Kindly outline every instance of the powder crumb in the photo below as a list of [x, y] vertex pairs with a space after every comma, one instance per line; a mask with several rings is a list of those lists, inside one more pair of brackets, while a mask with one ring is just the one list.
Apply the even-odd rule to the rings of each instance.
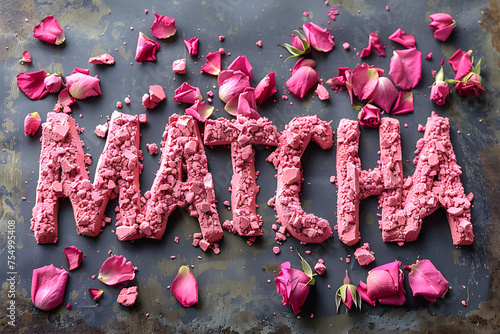
[[157, 143], [148, 144], [150, 143], [146, 144], [146, 147], [151, 155], [155, 155], [158, 154], [158, 148], [156, 144]]
[[148, 14], [149, 10], [148, 9], [144, 9], [144, 13], [147, 14]]
[[384, 7], [386, 8], [386, 11], [389, 11], [390, 7], [389, 9], [389, 6]]
[[331, 176], [330, 179], [330, 181], [332, 184], [335, 183], [335, 176]]
[[225, 52], [225, 49], [223, 48], [219, 48], [219, 52], [222, 56]]
[[306, 250], [305, 252], [308, 256], [309, 254], [310, 256], [311, 252], [310, 250]]
[[345, 259], [346, 263], [350, 263], [350, 258], [348, 257]]
[[67, 310], [68, 309], [71, 307], [71, 303], [68, 303], [66, 306]]
[[350, 45], [348, 42], [344, 42], [342, 45], [345, 50], [349, 49]]
[[124, 101], [126, 104], [130, 104], [131, 101], [129, 97], [125, 97]]
[[176, 258], [176, 256], [174, 255], [169, 257], [171, 258], [169, 259], [173, 259], [172, 260]]
[[179, 238], [177, 235], [175, 238], [174, 236], [174, 241], [175, 243], [179, 243]]
[[276, 246], [277, 247], [273, 247], [273, 251], [276, 255], [280, 253], [280, 248]]
[[225, 36], [221, 35], [218, 37], [220, 39], [218, 40], [222, 42], [225, 38]]
[[262, 47], [262, 41], [260, 40], [256, 42], [256, 44], [258, 47]]
[[92, 277], [93, 281], [96, 277], [96, 275], [93, 275]]
[[431, 60], [432, 54], [432, 52], [429, 52], [425, 57], [426, 60]]
[[324, 261], [321, 259], [319, 259], [317, 263], [314, 267], [314, 269], [318, 275], [323, 275], [326, 270], [326, 266], [324, 265]]
[[310, 14], [306, 11], [304, 11], [303, 14], [304, 17], [306, 17]]
[[118, 101], [116, 104], [117, 109], [118, 108], [122, 108], [122, 102]]

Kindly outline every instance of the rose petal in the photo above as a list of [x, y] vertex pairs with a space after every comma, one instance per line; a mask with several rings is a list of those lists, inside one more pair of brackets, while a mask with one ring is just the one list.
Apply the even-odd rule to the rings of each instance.
[[25, 117], [24, 126], [24, 132], [25, 136], [31, 135], [31, 136], [35, 135], [41, 123], [41, 118], [38, 112], [34, 112], [29, 114]]
[[414, 48], [416, 44], [414, 36], [403, 31], [402, 29], [398, 28], [388, 39], [392, 41], [396, 42], [407, 48]]
[[468, 74], [469, 74], [472, 68], [472, 63], [470, 59], [470, 56], [471, 52], [469, 51], [470, 52], [463, 53], [458, 63], [457, 69], [456, 71], [455, 80], [459, 80], [466, 76]]
[[190, 270], [188, 266], [181, 266], [181, 267], [171, 286], [171, 290], [175, 298], [185, 307], [189, 307], [198, 302], [198, 287], [196, 279]]
[[252, 81], [253, 79], [252, 67], [246, 56], [242, 55], [243, 56], [239, 56], [228, 66], [228, 70], [238, 71], [238, 70], [249, 76], [249, 77]]
[[218, 52], [209, 53], [206, 57], [206, 62], [201, 68], [201, 73], [205, 73], [213, 75], [217, 75], [220, 73], [221, 69], [221, 56], [220, 52], [216, 51]]
[[291, 74], [293, 76], [297, 70], [301, 67], [305, 66], [313, 68], [316, 66], [316, 61], [313, 60], [313, 59], [301, 57], [296, 63], [293, 68]]
[[198, 37], [193, 37], [193, 38], [186, 40], [184, 40], [184, 44], [185, 44], [187, 49], [190, 56], [196, 55], [198, 51], [198, 47], [199, 39]]
[[58, 45], [62, 44], [65, 40], [64, 32], [63, 30], [54, 16], [47, 16], [39, 24], [35, 26], [33, 32], [34, 32], [33, 36], [36, 38], [49, 43]]
[[200, 91], [198, 87], [194, 87], [190, 85], [186, 82], [185, 82], [175, 90], [175, 94], [173, 100], [175, 102], [179, 102], [191, 104], [195, 104], [197, 101], [201, 101], [202, 97]]
[[162, 15], [160, 15], [155, 12], [154, 15], [154, 21], [151, 27], [152, 33], [153, 36], [159, 39], [164, 39], [168, 38], [172, 36], [176, 33], [175, 19]]
[[245, 88], [250, 87], [249, 76], [240, 71], [225, 70], [221, 71], [218, 77], [219, 87], [219, 96], [222, 101], [226, 103], [230, 100], [233, 96], [241, 94], [245, 89]]
[[104, 261], [104, 262], [100, 269], [98, 279], [102, 282], [108, 285], [114, 285], [121, 282], [134, 279], [135, 275], [135, 270], [131, 262], [126, 262], [126, 258], [122, 256], [113, 255]]
[[137, 45], [135, 59], [137, 62], [150, 61], [156, 61], [156, 51], [160, 49], [160, 44], [154, 41], [141, 32], [139, 32], [138, 42]]
[[75, 68], [72, 72], [71, 74], [79, 73], [87, 75], [89, 75], [90, 71], [89, 69], [79, 68]]
[[300, 66], [285, 83], [289, 90], [294, 94], [302, 98], [303, 98], [308, 91], [316, 84], [319, 78], [318, 72], [311, 67], [307, 66]]
[[192, 116], [198, 120], [203, 122], [213, 113], [214, 107], [206, 104], [205, 101], [201, 101], [196, 100], [193, 106], [190, 107], [185, 110], [187, 114]]
[[45, 76], [44, 83], [45, 87], [49, 92], [50, 93], [55, 93], [59, 92], [62, 86], [62, 77], [59, 75], [53, 74], [46, 77]]
[[184, 58], [182, 59], [178, 59], [173, 62], [172, 67], [173, 72], [179, 74], [185, 74], [186, 68], [186, 59]]
[[398, 290], [397, 294], [380, 298], [378, 299], [379, 303], [386, 305], [403, 305], [406, 300], [405, 295], [405, 291], [403, 286], [404, 282], [404, 274], [398, 269], [399, 270], [398, 277]]
[[414, 109], [413, 97], [413, 93], [410, 91], [399, 91], [399, 95], [397, 100], [391, 112], [391, 114], [400, 114], [412, 112]]
[[108, 65], [113, 64], [115, 63], [115, 59], [109, 54], [108, 53], [104, 53], [104, 54], [94, 57], [93, 57], [89, 59], [89, 63], [94, 64], [106, 64]]
[[463, 57], [463, 56], [467, 53], [461, 49], [458, 49], [453, 55], [449, 57], [448, 61], [452, 67], [452, 69], [456, 72], [457, 72]]
[[30, 63], [31, 61], [31, 56], [29, 52], [24, 50], [22, 59], [19, 60], [19, 62], [24, 63]]
[[360, 281], [360, 282], [357, 286], [357, 290], [358, 292], [361, 296], [364, 301], [372, 305], [373, 306], [377, 305], [376, 304], [377, 299], [369, 297], [367, 293], [367, 286], [364, 282]]
[[22, 72], [17, 75], [17, 84], [20, 89], [31, 99], [40, 99], [49, 93], [45, 86], [44, 81], [48, 74], [48, 73], [42, 70], [40, 71], [25, 73]]
[[54, 267], [53, 264], [32, 270], [33, 272], [31, 290], [31, 296], [34, 306], [42, 310], [49, 310], [56, 307], [62, 303], [66, 286], [68, 274], [66, 270]]
[[443, 298], [449, 289], [448, 282], [441, 273], [441, 272], [437, 270], [430, 260], [425, 259], [419, 261], [411, 266], [411, 270], [408, 276], [410, 286], [413, 292], [413, 296], [421, 295], [426, 299], [432, 302], [439, 298]]
[[421, 61], [422, 53], [415, 48], [400, 50], [394, 50], [390, 63], [390, 67], [389, 74], [393, 80], [396, 86], [404, 90], [408, 90], [415, 87], [418, 83], [420, 81], [422, 65]]
[[450, 35], [454, 28], [456, 23], [453, 19], [450, 14], [442, 13], [436, 13], [429, 16], [432, 21], [429, 27], [433, 30], [435, 30], [434, 35], [435, 38], [441, 41], [445, 41]]
[[94, 301], [96, 301], [102, 296], [104, 291], [103, 290], [90, 288], [88, 290], [91, 297]]
[[360, 55], [360, 58], [363, 58], [371, 54], [372, 49], [380, 56], [385, 56], [385, 50], [383, 45], [378, 35], [378, 34], [370, 32], [369, 37], [369, 42], [368, 47], [363, 49]]
[[380, 107], [385, 111], [389, 113], [391, 110], [392, 105], [399, 95], [398, 91], [390, 79], [386, 77], [379, 77], [377, 86], [376, 87], [372, 99], [373, 103], [374, 103]]
[[328, 100], [329, 98], [329, 93], [327, 89], [321, 84], [318, 84], [316, 89], [315, 92], [320, 100]]
[[69, 106], [73, 104], [76, 100], [75, 98], [70, 95], [68, 89], [66, 88], [62, 90], [61, 91], [58, 96], [58, 100], [53, 110], [53, 111], [57, 112], [61, 112], [61, 108], [63, 112], [67, 113], [71, 112], [71, 108]]
[[[359, 120], [360, 124], [366, 127], [369, 127], [374, 128], [379, 126], [380, 124], [380, 109], [374, 105], [370, 104], [366, 104], [361, 110], [358, 115]], [[369, 284], [369, 279], [368, 282]]]
[[318, 51], [327, 52], [332, 51], [334, 44], [333, 38], [326, 28], [322, 28], [319, 26], [311, 22], [303, 24], [303, 28], [305, 35], [309, 42], [312, 48]]
[[360, 66], [359, 66], [352, 71], [352, 86], [354, 95], [358, 97], [361, 100], [372, 99], [373, 95], [378, 84], [379, 77], [379, 73], [376, 68], [371, 67], [364, 63]]
[[76, 246], [69, 246], [64, 248], [64, 252], [68, 265], [69, 272], [70, 271], [75, 269], [81, 264], [83, 257], [83, 252], [79, 250]]
[[300, 51], [305, 51], [303, 46], [302, 39], [298, 36], [294, 34], [291, 35], [292, 45], [293, 47]]
[[397, 284], [398, 277], [398, 273], [394, 276], [387, 270], [372, 270], [369, 274], [367, 280], [367, 295], [371, 298], [375, 298], [377, 299], [393, 295], [398, 293], [398, 282]]
[[267, 74], [258, 84], [255, 89], [255, 97], [257, 105], [260, 105], [271, 96], [277, 92], [277, 90], [275, 80], [275, 72], [270, 72], [272, 73]]
[[100, 81], [97, 75], [95, 77], [85, 74], [78, 72], [66, 77], [66, 86], [70, 95], [77, 99], [84, 99], [91, 96], [96, 96], [101, 95], [101, 90], [99, 85]]
[[256, 88], [247, 87], [244, 92], [239, 95], [238, 99], [237, 114], [240, 115], [255, 119], [259, 119], [261, 116], [257, 111], [257, 107], [254, 93]]

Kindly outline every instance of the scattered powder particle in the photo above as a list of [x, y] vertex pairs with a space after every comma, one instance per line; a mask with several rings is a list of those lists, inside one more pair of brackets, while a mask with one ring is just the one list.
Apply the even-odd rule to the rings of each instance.
[[134, 29], [131, 25], [130, 30], [134, 30]]
[[201, 260], [202, 258], [202, 256], [198, 256], [197, 258]]
[[432, 52], [429, 52], [425, 57], [426, 60], [430, 60], [432, 56]]
[[481, 119], [479, 119], [479, 123], [482, 123], [484, 121]]
[[208, 96], [213, 97], [214, 95], [213, 91], [208, 91], [207, 94]]
[[350, 258], [348, 257], [345, 259], [346, 263], [350, 263]]
[[158, 148], [156, 144], [157, 143], [153, 143], [151, 144], [146, 144], [146, 147], [151, 155], [155, 155], [158, 154]]
[[219, 41], [221, 41], [222, 42], [225, 38], [225, 36], [221, 35], [219, 37]]
[[466, 307], [467, 305], [466, 301], [464, 299], [463, 301], [462, 299], [461, 304]]
[[228, 202], [227, 200], [223, 202], [223, 205], [228, 206], [230, 206], [229, 200]]
[[174, 238], [174, 242], [177, 243], [179, 242], [179, 237], [177, 236], [175, 237]]
[[71, 303], [68, 303], [66, 306], [67, 310], [68, 309], [71, 307]]
[[225, 49], [223, 48], [219, 48], [219, 52], [222, 56], [225, 52]]
[[271, 280], [269, 279], [266, 281], [269, 283], [271, 283]]
[[256, 42], [256, 44], [258, 47], [262, 47], [262, 41], [260, 40]]
[[388, 7], [390, 6], [386, 6], [386, 9], [388, 12], [390, 8]]
[[306, 11], [304, 11], [303, 14], [304, 17], [306, 17], [310, 14]]
[[93, 274], [92, 279], [95, 279], [96, 277], [96, 275], [94, 275]]
[[26, 199], [26, 197], [22, 197], [22, 200], [25, 201]]
[[118, 108], [122, 108], [122, 102], [118, 101], [116, 104], [117, 109]]
[[445, 60], [444, 59], [443, 57], [440, 62], [440, 65], [443, 65]]
[[144, 12], [146, 14], [148, 14], [149, 10], [148, 12], [148, 9], [145, 9]]
[[419, 132], [424, 131], [425, 131], [425, 126], [421, 125], [423, 124], [418, 124], [418, 130]]
[[272, 224], [272, 229], [276, 231], [278, 228], [276, 224]]
[[314, 269], [318, 275], [323, 275], [326, 270], [326, 266], [324, 265], [324, 261], [322, 259], [318, 259], [318, 261], [316, 265], [315, 264]]
[[344, 42], [342, 45], [345, 50], [349, 49], [350, 45], [348, 42]]
[[126, 104], [130, 104], [130, 102], [131, 102], [129, 97], [125, 97], [124, 101]]
[[276, 255], [280, 253], [280, 248], [276, 246], [277, 247], [273, 247], [273, 251]]
[[305, 252], [308, 256], [309, 254], [310, 256], [311, 252], [310, 250], [306, 250]]
[[335, 183], [335, 176], [331, 176], [330, 179], [330, 181], [332, 184]]
[[406, 123], [404, 123], [404, 127], [407, 128], [408, 126], [408, 124]]
[[327, 289], [331, 289], [331, 285], [329, 283], [327, 287], [329, 288]]
[[148, 317], [149, 317], [149, 313], [146, 313], [145, 316]]
[[176, 256], [174, 255], [170, 257], [172, 260], [176, 258]]

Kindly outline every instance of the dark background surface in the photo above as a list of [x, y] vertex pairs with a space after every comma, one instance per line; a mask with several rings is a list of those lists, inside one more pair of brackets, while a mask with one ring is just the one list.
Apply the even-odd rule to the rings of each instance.
[[[6, 1], [0, 3], [0, 44], [2, 115], [0, 130], [0, 217], [0, 280], [3, 284], [0, 314], [1, 332], [133, 332], [221, 332], [230, 333], [353, 332], [494, 332], [499, 330], [498, 309], [500, 239], [498, 198], [500, 186], [499, 110], [499, 1], [369, 1], [292, 1], [278, 0], [256, 1], [231, 0], [213, 1]], [[246, 55], [253, 67], [253, 87], [269, 72], [275, 71], [278, 93], [258, 108], [261, 115], [270, 119], [281, 132], [292, 117], [315, 114], [331, 123], [335, 132], [341, 118], [356, 119], [357, 113], [351, 106], [347, 92], [330, 93], [330, 100], [320, 101], [311, 90], [302, 101], [287, 91], [285, 83], [296, 59], [285, 61], [288, 51], [276, 45], [290, 41], [289, 35], [308, 21], [330, 28], [336, 44], [331, 53], [321, 54], [313, 50], [308, 56], [316, 60], [320, 78], [326, 80], [337, 75], [337, 67], [361, 65], [358, 52], [367, 45], [369, 32], [377, 32], [386, 48], [387, 57], [370, 56], [362, 60], [384, 69], [387, 76], [392, 50], [404, 48], [386, 38], [399, 28], [413, 35], [423, 56], [432, 51], [432, 60], [422, 60], [422, 79], [414, 90], [415, 112], [395, 117], [400, 121], [405, 176], [412, 175], [415, 143], [424, 134], [416, 130], [419, 123], [424, 125], [432, 110], [450, 119], [452, 144], [463, 172], [461, 177], [466, 193], [474, 192], [472, 216], [475, 238], [472, 246], [454, 248], [443, 208], [425, 219], [418, 240], [401, 246], [383, 242], [377, 225], [377, 198], [364, 199], [360, 206], [361, 242], [369, 242], [377, 260], [365, 269], [354, 260], [354, 248], [343, 245], [336, 236], [320, 245], [302, 245], [291, 237], [281, 247], [281, 255], [273, 254], [275, 211], [265, 203], [276, 191], [275, 168], [265, 160], [271, 151], [255, 146], [260, 192], [257, 198], [258, 212], [264, 217], [263, 235], [250, 247], [244, 238], [225, 232], [219, 256], [191, 246], [191, 235], [199, 231], [198, 221], [181, 208], [170, 217], [163, 241], [138, 240], [133, 243], [118, 241], [108, 224], [96, 239], [76, 235], [72, 210], [68, 200], [62, 200], [59, 212], [59, 241], [53, 245], [37, 245], [30, 229], [31, 210], [35, 199], [41, 131], [31, 138], [23, 135], [24, 115], [38, 110], [43, 121], [58, 99], [55, 93], [33, 102], [16, 87], [16, 74], [40, 70], [67, 75], [76, 67], [88, 68], [101, 79], [102, 95], [77, 101], [72, 107], [76, 122], [87, 130], [82, 134], [85, 153], [90, 153], [94, 162], [89, 168], [91, 180], [105, 141], [92, 133], [128, 94], [133, 102], [119, 111], [133, 115], [145, 112], [139, 101], [150, 85], [161, 84], [168, 98], [148, 113], [148, 123], [141, 126], [144, 169], [140, 179], [143, 193], [151, 187], [160, 156], [150, 156], [145, 143], [160, 143], [165, 124], [172, 113], [183, 113], [186, 106], [171, 102], [176, 88], [184, 81], [199, 87], [206, 101], [208, 91], [213, 90], [214, 117], [229, 117], [217, 95], [216, 77], [198, 73], [205, 60], [201, 56], [223, 47], [222, 68], [226, 68], [238, 55]], [[363, 304], [362, 312], [335, 315], [335, 294], [348, 268], [353, 284], [365, 279], [370, 268], [399, 259], [403, 265], [415, 263], [416, 259], [430, 259], [453, 286], [445, 297], [432, 303], [412, 296], [406, 279], [407, 301], [402, 307]], [[449, 103], [440, 107], [429, 101], [431, 69], [438, 70], [441, 58], [447, 59], [456, 49], [473, 50], [476, 60], [482, 58], [485, 94], [476, 98], [462, 97], [452, 88]], [[332, 227], [336, 224], [336, 187], [328, 181], [335, 172], [335, 149], [322, 150], [312, 142], [302, 158], [304, 173], [303, 206], [306, 211], [329, 220]], [[63, 248], [75, 244], [86, 255], [80, 268], [70, 273], [63, 305], [47, 312], [35, 309], [30, 300], [31, 270], [49, 264], [67, 268]], [[300, 258], [289, 248], [297, 249], [313, 267], [319, 258], [325, 259], [327, 274], [317, 278], [298, 319], [289, 306], [282, 306], [273, 281], [279, 264], [290, 260], [293, 268], [300, 269]], [[139, 269], [132, 284], [138, 285], [139, 299], [134, 307], [125, 308], [115, 301], [121, 286], [107, 286], [93, 279], [111, 249], [112, 254], [123, 255]], [[135, 63], [134, 56], [139, 30], [150, 36], [154, 12], [176, 18], [177, 34], [161, 43], [156, 62]], [[231, 198], [228, 189], [232, 171], [228, 147], [206, 147], [210, 170], [213, 174], [221, 224], [232, 215], [222, 203]], [[16, 221], [17, 261], [16, 329], [7, 325], [6, 310], [7, 232], [7, 221]], [[168, 288], [181, 265], [190, 265], [198, 281], [200, 300], [196, 307], [182, 308]], [[65, 32], [67, 41], [59, 47], [32, 38], [32, 28], [48, 15], [55, 15]], [[427, 16], [436, 12], [449, 12], [458, 22], [450, 38], [444, 43], [434, 40]], [[360, 153], [363, 169], [375, 167], [379, 149], [377, 129], [361, 129]], [[114, 56], [117, 64], [110, 66], [88, 64], [88, 58], [106, 52]], [[182, 39], [200, 37], [198, 56], [189, 57]], [[177, 58], [187, 58], [187, 74], [173, 74], [171, 64]], [[91, 287], [105, 290], [97, 307], [86, 291]], [[33, 63], [25, 66], [18, 63], [24, 50], [31, 52]], [[332, 6], [341, 12], [329, 25], [327, 14]], [[106, 214], [114, 219], [115, 200], [110, 202]], [[455, 75], [446, 61], [444, 74], [450, 79]], [[342, 48], [344, 41], [352, 45], [347, 51]], [[181, 237], [178, 244], [172, 242], [175, 236]], [[254, 44], [262, 39], [262, 49]]]

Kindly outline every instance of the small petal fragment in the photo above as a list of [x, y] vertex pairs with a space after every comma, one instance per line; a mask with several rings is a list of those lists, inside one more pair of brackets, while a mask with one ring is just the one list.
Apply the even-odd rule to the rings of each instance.
[[173, 72], [179, 74], [185, 74], [186, 70], [186, 59], [184, 58], [182, 59], [178, 59], [173, 62], [172, 67]]
[[303, 24], [303, 28], [305, 35], [309, 42], [310, 46], [314, 49], [318, 51], [327, 52], [332, 51], [334, 44], [333, 38], [326, 28], [323, 28], [311, 22]]
[[230, 100], [233, 96], [241, 94], [245, 89], [245, 88], [250, 87], [249, 76], [244, 73], [240, 71], [224, 70], [220, 72], [218, 77], [219, 89], [219, 96], [222, 101], [226, 103]]
[[108, 53], [104, 53], [104, 54], [94, 57], [93, 57], [89, 59], [89, 63], [98, 65], [103, 64], [110, 65], [115, 63], [115, 59], [109, 54]]
[[324, 84], [318, 84], [317, 89], [316, 87], [315, 93], [317, 94], [319, 99], [324, 101], [329, 99], [329, 93], [327, 89], [322, 85]]
[[49, 93], [45, 86], [44, 81], [48, 74], [48, 73], [42, 70], [40, 71], [25, 73], [22, 72], [17, 75], [17, 84], [20, 89], [31, 99], [35, 100], [40, 99]]
[[308, 91], [316, 84], [319, 78], [319, 73], [310, 66], [299, 66], [295, 72], [292, 72], [292, 75], [285, 83], [289, 90], [294, 94], [302, 98], [303, 98]]
[[60, 75], [53, 74], [46, 77], [45, 76], [44, 83], [45, 87], [49, 92], [50, 93], [55, 93], [59, 92], [62, 86], [62, 79], [61, 75]]
[[189, 307], [193, 305], [198, 302], [198, 287], [196, 279], [190, 270], [188, 266], [181, 266], [181, 267], [171, 286], [171, 289], [174, 296], [184, 307]]
[[398, 96], [398, 91], [390, 79], [386, 77], [379, 77], [378, 83], [375, 89], [372, 99], [373, 103], [374, 103], [380, 107], [385, 111], [389, 113], [391, 110], [392, 105]]
[[257, 85], [255, 89], [255, 97], [257, 105], [260, 105], [271, 96], [277, 92], [277, 90], [275, 80], [275, 72], [270, 72], [272, 73], [267, 74]]
[[156, 61], [156, 51], [160, 49], [160, 44], [155, 41], [151, 39], [141, 32], [139, 32], [138, 42], [137, 45], [135, 59], [137, 62], [150, 61]]
[[363, 49], [360, 55], [360, 59], [366, 57], [371, 54], [372, 50], [376, 50], [374, 51], [380, 56], [385, 56], [385, 50], [383, 45], [378, 35], [378, 34], [370, 32], [369, 37], [369, 42], [368, 47]]
[[66, 286], [68, 274], [66, 270], [58, 268], [51, 264], [40, 268], [34, 269], [33, 272], [31, 290], [31, 296], [34, 306], [42, 310], [49, 310], [56, 307], [62, 303]]
[[238, 71], [238, 70], [249, 76], [249, 77], [252, 81], [253, 79], [252, 67], [246, 56], [242, 55], [243, 56], [239, 56], [228, 66], [228, 70]]
[[68, 91], [73, 98], [80, 99], [84, 99], [91, 96], [96, 96], [101, 95], [100, 80], [97, 75], [95, 76], [91, 76], [87, 74], [82, 73], [76, 69], [71, 75], [66, 77], [66, 84]]
[[53, 110], [53, 111], [57, 112], [64, 111], [62, 112], [67, 113], [71, 112], [71, 108], [69, 106], [73, 104], [73, 103], [77, 100], [69, 94], [69, 92], [67, 88], [66, 88], [62, 90], [61, 91], [58, 96], [58, 100]]
[[52, 44], [58, 45], [62, 44], [65, 40], [64, 32], [63, 30], [54, 16], [47, 16], [34, 28], [34, 32], [33, 37]]
[[34, 112], [29, 114], [25, 117], [24, 126], [24, 132], [25, 136], [31, 135], [31, 136], [35, 135], [41, 123], [41, 118], [38, 112]]
[[176, 33], [177, 29], [175, 25], [175, 19], [162, 15], [160, 15], [155, 12], [154, 15], [154, 21], [151, 27], [152, 33], [153, 36], [159, 39], [164, 39], [168, 38], [172, 36]]
[[403, 31], [402, 29], [398, 28], [388, 39], [392, 41], [396, 42], [409, 49], [414, 48], [416, 44], [414, 36]]
[[432, 21], [429, 26], [434, 32], [434, 36], [436, 39], [444, 42], [450, 35], [456, 25], [456, 23], [450, 14], [442, 13], [436, 13], [429, 16]]
[[121, 282], [134, 279], [135, 275], [135, 270], [131, 262], [126, 262], [126, 257], [114, 255], [107, 259], [106, 259], [100, 269], [98, 279], [102, 282], [108, 285], [114, 285]]
[[366, 127], [377, 128], [380, 124], [380, 109], [374, 105], [370, 104], [366, 104], [361, 110], [358, 115], [359, 120], [360, 124]]
[[193, 38], [186, 40], [184, 40], [184, 44], [185, 44], [187, 49], [190, 56], [196, 55], [198, 51], [198, 47], [199, 39], [198, 37], [193, 37]]
[[261, 117], [257, 110], [257, 105], [255, 99], [255, 88], [247, 87], [244, 92], [239, 95], [238, 100], [237, 114], [249, 117], [254, 119], [258, 119]]
[[24, 63], [31, 63], [32, 59], [31, 61], [31, 56], [29, 52], [24, 50], [22, 59], [19, 60], [19, 62]]
[[443, 298], [449, 289], [448, 282], [441, 273], [441, 272], [437, 270], [430, 260], [424, 259], [410, 266], [406, 266], [405, 269], [410, 269], [410, 273], [408, 275], [409, 284], [413, 292], [413, 296], [421, 295], [422, 296], [429, 301], [433, 302], [438, 298]]
[[413, 97], [413, 92], [409, 91], [399, 91], [399, 95], [397, 100], [391, 112], [391, 114], [401, 114], [406, 113], [413, 112], [414, 108]]
[[422, 53], [415, 48], [410, 49], [400, 50], [394, 50], [390, 63], [390, 67], [389, 74], [393, 80], [396, 86], [404, 90], [409, 90], [417, 85], [421, 77], [422, 67], [422, 61], [421, 63]]
[[218, 52], [209, 53], [206, 57], [206, 63], [202, 66], [201, 71], [201, 73], [205, 73], [218, 76], [217, 75], [220, 73], [221, 69], [221, 56], [220, 52], [216, 51]]
[[102, 296], [104, 291], [103, 290], [90, 288], [88, 290], [91, 297], [94, 301], [96, 301]]
[[204, 122], [208, 119], [213, 112], [214, 108], [213, 106], [210, 106], [205, 103], [205, 101], [201, 101], [196, 100], [194, 104], [194, 105], [189, 108], [186, 109], [186, 114], [193, 116], [193, 117], [199, 121]]
[[352, 71], [352, 87], [354, 95], [358, 97], [361, 100], [371, 99], [372, 98], [379, 81], [379, 72], [376, 68], [368, 66], [368, 64], [364, 63], [360, 66], [359, 66]]
[[173, 98], [174, 103], [175, 102], [179, 102], [191, 104], [195, 104], [197, 101], [201, 101], [202, 99], [201, 93], [199, 88], [198, 87], [194, 87], [190, 85], [186, 82], [185, 82], [175, 90], [175, 94]]
[[79, 250], [76, 246], [67, 246], [69, 247], [65, 247], [64, 252], [68, 265], [69, 272], [70, 271], [75, 269], [81, 264], [83, 257], [83, 252]]

